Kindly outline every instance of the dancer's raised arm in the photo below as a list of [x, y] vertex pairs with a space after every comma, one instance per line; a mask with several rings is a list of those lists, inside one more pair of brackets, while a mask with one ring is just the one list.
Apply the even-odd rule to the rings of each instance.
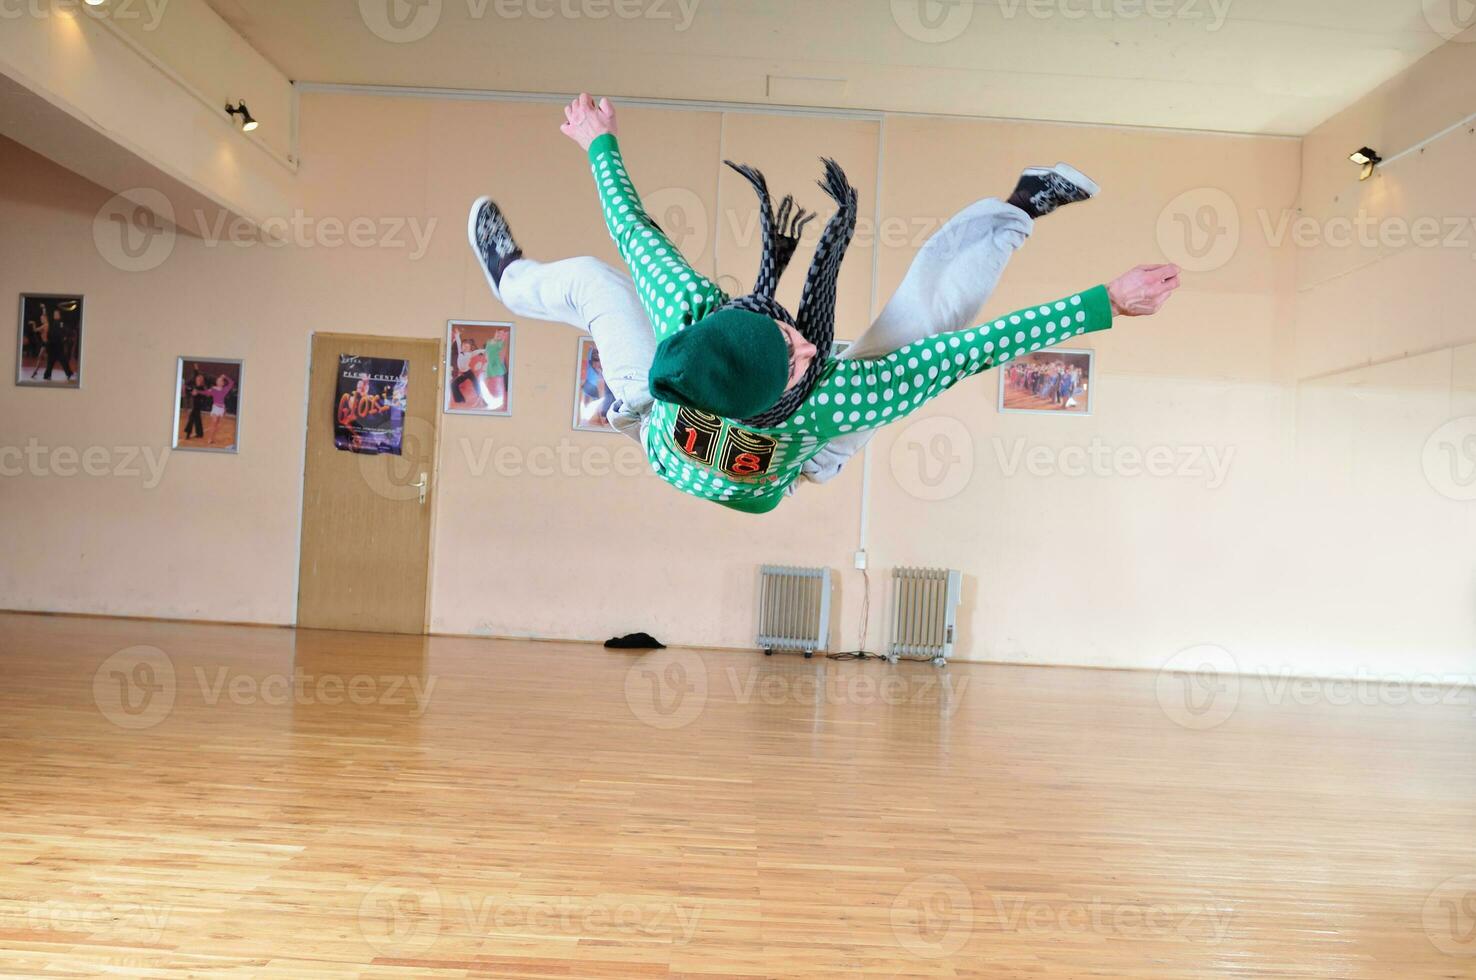
[[1173, 266], [1138, 266], [1109, 283], [1046, 304], [1026, 308], [969, 329], [936, 334], [875, 359], [839, 361], [810, 396], [802, 412], [807, 430], [823, 439], [881, 427], [908, 414], [963, 379], [1032, 352], [1046, 349], [1084, 334], [1111, 328], [1114, 316], [1146, 316], [1159, 311], [1179, 285], [1179, 270]]
[[566, 121], [560, 131], [587, 151], [608, 229], [630, 272], [659, 341], [717, 311], [730, 298], [718, 286], [692, 268], [658, 224], [648, 215], [631, 181], [619, 146], [616, 110], [606, 98], [597, 103], [586, 92], [565, 108]]

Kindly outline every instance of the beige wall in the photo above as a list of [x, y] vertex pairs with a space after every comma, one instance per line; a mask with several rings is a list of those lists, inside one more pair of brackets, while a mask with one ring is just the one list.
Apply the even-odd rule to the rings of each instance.
[[[1222, 644], [1247, 667], [1349, 673], [1363, 663], [1445, 663], [1471, 631], [1455, 588], [1420, 591], [1428, 629], [1404, 630], [1395, 597], [1361, 612], [1383, 628], [1356, 662], [1339, 658], [1353, 629], [1300, 546], [1307, 539], [1297, 525], [1322, 512], [1315, 499], [1289, 513], [1288, 497], [1308, 493], [1296, 430], [1314, 415], [1314, 400], [1293, 378], [1296, 250], [1249, 233], [1220, 267], [1190, 276], [1168, 314], [1087, 339], [1099, 353], [1096, 415], [1085, 419], [997, 414], [995, 377], [973, 380], [883, 436], [833, 485], [809, 487], [766, 518], [737, 514], [682, 496], [648, 475], [595, 475], [637, 450], [621, 437], [570, 430], [575, 331], [558, 325], [519, 323], [512, 419], [446, 417], [438, 485], [432, 624], [435, 631], [594, 639], [645, 628], [671, 642], [741, 647], [752, 643], [754, 568], [764, 562], [819, 564], [838, 570], [837, 646], [858, 644], [863, 577], [850, 566], [863, 528], [872, 566], [868, 646], [882, 643], [888, 571], [899, 564], [948, 565], [966, 572], [961, 658], [1156, 667], [1185, 646]], [[131, 477], [3, 477], [0, 531], [12, 550], [0, 569], [0, 606], [275, 622], [293, 620], [308, 336], [314, 329], [434, 337], [448, 318], [503, 319], [464, 243], [465, 206], [484, 191], [503, 199], [530, 255], [614, 254], [597, 216], [585, 162], [556, 132], [557, 108], [531, 104], [311, 94], [302, 101], [299, 203], [308, 218], [435, 220], [423, 257], [406, 248], [238, 247], [182, 238], [160, 269], [129, 275], [108, 266], [92, 244], [92, 221], [106, 194], [11, 144], [0, 143], [0, 296], [33, 289], [87, 293], [87, 386], [79, 393], [0, 387], [1, 446], [164, 448], [169, 439], [171, 378], [176, 354], [246, 358], [244, 441], [240, 456], [169, 455], [157, 488]], [[1007, 191], [1020, 166], [1069, 159], [1104, 182], [1103, 199], [1044, 221], [986, 312], [999, 312], [1100, 282], [1136, 262], [1175, 258], [1182, 247], [1159, 219], [1187, 194], [1221, 189], [1245, 217], [1295, 202], [1303, 150], [1293, 141], [916, 118], [829, 118], [631, 108], [622, 119], [631, 171], [660, 214], [681, 219], [703, 270], [751, 283], [755, 254], [752, 191], [720, 166], [725, 157], [764, 166], [774, 187], [818, 206], [818, 154], [836, 154], [862, 190], [864, 226], [842, 281], [840, 337], [854, 337], [900, 279], [923, 234], [974, 197]], [[1102, 476], [1031, 472], [1021, 453], [1068, 467], [1093, 446], [1127, 454], [1166, 450], [1198, 467], [1192, 474], [1134, 475], [1131, 460]], [[536, 462], [573, 456], [572, 476], [510, 475], [489, 462], [507, 445]], [[1452, 512], [1405, 483], [1389, 492], [1412, 495], [1428, 532]], [[917, 463], [940, 444], [952, 463], [939, 489]], [[1335, 512], [1353, 517], [1366, 502], [1343, 483]], [[1413, 581], [1420, 556], [1407, 552], [1386, 574]], [[1308, 576], [1318, 600], [1315, 620], [1297, 600]], [[1344, 435], [1365, 420], [1337, 413], [1328, 424]]]
[[[920, 422], [887, 430], [873, 450], [875, 548], [888, 564], [943, 564], [968, 570], [962, 619], [970, 655], [1020, 661], [1156, 667], [1184, 647], [1211, 641], [1232, 650], [1259, 651], [1275, 640], [1271, 621], [1250, 612], [1268, 601], [1254, 583], [1266, 568], [1265, 511], [1285, 454], [1280, 429], [1285, 394], [1273, 383], [1276, 351], [1286, 330], [1289, 270], [1276, 249], [1248, 241], [1222, 269], [1186, 276], [1184, 288], [1164, 314], [1152, 320], [1126, 321], [1083, 344], [1098, 351], [1095, 413], [1090, 419], [997, 414], [995, 378], [961, 387], [922, 417], [956, 420], [954, 441], [974, 462], [973, 480], [953, 498], [928, 505], [915, 499], [917, 452], [908, 443], [931, 444], [934, 434]], [[882, 203], [887, 212], [945, 215], [968, 185], [956, 178], [930, 181], [922, 176], [978, 174], [978, 187], [1008, 186], [1019, 161], [1071, 160], [1104, 184], [1102, 199], [1049, 218], [1012, 266], [992, 309], [1010, 309], [1057, 296], [1077, 283], [1101, 281], [1135, 262], [1177, 258], [1178, 243], [1157, 233], [1159, 219], [1172, 202], [1203, 187], [1220, 188], [1243, 209], [1289, 200], [1295, 191], [1297, 146], [1294, 142], [909, 119], [888, 121], [888, 172], [919, 176], [887, 182]], [[884, 294], [902, 277], [910, 254], [897, 249], [884, 257], [880, 272]], [[1133, 458], [1155, 452], [1174, 454], [1173, 475], [1149, 476]], [[1097, 447], [1121, 460], [1073, 476], [1081, 454]], [[1178, 468], [1191, 459], [1198, 474], [1180, 476]], [[1043, 460], [1037, 469], [1025, 464], [1031, 453]], [[1224, 469], [1210, 469], [1211, 452]]]
[[[1468, 498], [1476, 469], [1476, 255], [1476, 136], [1469, 121], [1476, 84], [1476, 45], [1454, 42], [1330, 120], [1304, 140], [1301, 206], [1304, 232], [1293, 244], [1297, 273], [1295, 330], [1296, 464], [1288, 495], [1303, 516], [1285, 567], [1288, 581], [1301, 583], [1305, 622], [1293, 641], [1309, 656], [1401, 663], [1406, 670], [1430, 663], [1470, 674], [1476, 645], [1476, 572], [1476, 505]], [[1364, 183], [1346, 155], [1363, 144], [1373, 146], [1390, 161]]]

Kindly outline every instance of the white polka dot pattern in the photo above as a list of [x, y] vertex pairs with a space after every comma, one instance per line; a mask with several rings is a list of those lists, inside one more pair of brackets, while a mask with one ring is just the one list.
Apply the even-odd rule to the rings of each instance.
[[[971, 329], [929, 337], [874, 360], [830, 360], [810, 395], [789, 418], [770, 429], [756, 430], [722, 419], [712, 465], [683, 452], [673, 437], [679, 406], [657, 401], [644, 434], [647, 453], [655, 472], [682, 492], [748, 512], [765, 512], [776, 507], [807, 461], [837, 435], [879, 427], [906, 415], [960, 381], [1033, 350], [1044, 349], [1084, 333], [1110, 328], [1111, 310], [1105, 287], [1099, 286], [1053, 303], [1033, 306]], [[626, 262], [659, 341], [716, 311], [729, 300], [723, 290], [691, 268], [641, 205], [613, 137], [601, 137], [590, 149], [591, 164], [609, 230]], [[735, 433], [744, 444], [768, 439], [776, 445], [764, 472], [738, 478], [722, 469], [723, 449], [734, 444]]]
[[730, 299], [718, 286], [691, 268], [644, 208], [629, 177], [614, 137], [603, 137], [590, 147], [591, 168], [600, 194], [607, 227], [631, 273], [641, 301], [659, 341], [718, 310]]

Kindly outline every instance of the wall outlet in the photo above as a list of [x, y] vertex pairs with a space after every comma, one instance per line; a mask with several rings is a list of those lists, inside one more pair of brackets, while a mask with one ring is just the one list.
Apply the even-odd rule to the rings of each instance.
[[865, 550], [857, 550], [854, 556], [854, 567], [859, 570], [866, 570], [868, 566], [867, 553]]

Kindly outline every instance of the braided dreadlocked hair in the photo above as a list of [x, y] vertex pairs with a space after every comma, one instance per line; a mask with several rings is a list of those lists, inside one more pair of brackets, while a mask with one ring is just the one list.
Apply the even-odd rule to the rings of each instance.
[[792, 315], [774, 298], [778, 283], [794, 254], [804, 228], [816, 215], [799, 208], [789, 195], [782, 200], [777, 217], [774, 212], [764, 174], [752, 167], [724, 162], [748, 180], [759, 196], [763, 254], [753, 293], [731, 300], [724, 308], [738, 308], [792, 325], [820, 352], [798, 384], [783, 394], [773, 407], [741, 423], [754, 428], [772, 428], [792, 415], [811, 393], [825, 367], [833, 340], [837, 280], [841, 263], [855, 233], [858, 194], [834, 159], [824, 158], [825, 176], [817, 183], [839, 208], [826, 224], [807, 275], [797, 316]]

